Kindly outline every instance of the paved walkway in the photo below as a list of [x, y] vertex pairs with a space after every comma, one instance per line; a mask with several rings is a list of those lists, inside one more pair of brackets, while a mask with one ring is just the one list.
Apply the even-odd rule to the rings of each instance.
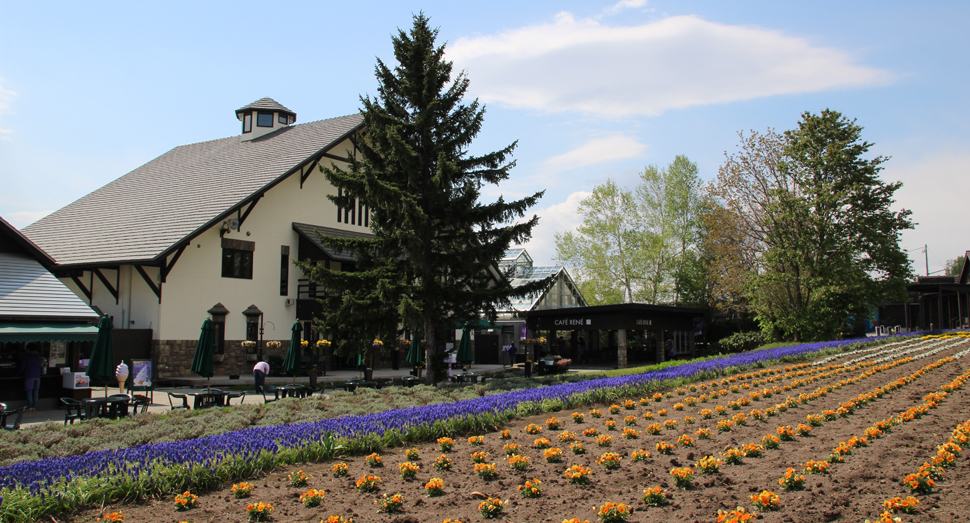
[[[159, 387], [155, 389], [153, 402], [149, 407], [149, 412], [164, 413], [170, 410], [167, 391], [179, 393], [196, 392], [206, 387], [207, 379], [199, 377], [176, 378], [176, 386]], [[24, 413], [21, 423], [24, 427], [38, 424], [48, 421], [63, 422], [64, 414], [57, 399], [40, 399], [37, 411]], [[209, 381], [213, 388], [246, 385], [249, 392], [242, 402], [246, 404], [263, 403], [263, 397], [254, 393], [254, 379], [252, 375], [242, 376], [236, 380], [230, 380], [227, 375], [212, 377]], [[353, 370], [330, 371], [324, 376], [318, 376], [318, 385], [331, 389], [349, 380], [361, 378], [361, 373]], [[402, 378], [410, 375], [407, 369], [395, 370], [389, 369], [374, 369], [374, 381], [385, 382], [398, 381]], [[470, 371], [479, 374], [491, 374], [506, 368], [501, 365], [476, 365], [471, 366]], [[122, 392], [116, 387], [98, 387], [91, 389], [92, 397], [101, 397]], [[266, 377], [266, 385], [282, 385], [295, 382], [292, 377]], [[309, 384], [309, 377], [296, 377], [296, 383]], [[10, 402], [11, 408], [17, 408], [25, 402]], [[452, 371], [455, 375], [461, 371]]]

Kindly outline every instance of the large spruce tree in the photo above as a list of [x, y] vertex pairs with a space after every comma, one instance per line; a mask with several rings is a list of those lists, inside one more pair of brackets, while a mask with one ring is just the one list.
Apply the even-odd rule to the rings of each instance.
[[[358, 260], [356, 273], [342, 273], [307, 266], [311, 277], [335, 296], [319, 327], [339, 337], [338, 346], [366, 344], [371, 336], [390, 336], [390, 325], [397, 323], [405, 329], [423, 329], [429, 362], [444, 349], [437, 332], [484, 315], [494, 317], [496, 305], [507, 303], [510, 297], [540, 291], [545, 281], [513, 289], [507, 275], [498, 271], [498, 262], [511, 244], [527, 241], [539, 218], [523, 219], [528, 209], [536, 204], [542, 193], [512, 201], [481, 202], [481, 187], [506, 180], [515, 162], [510, 160], [515, 143], [501, 150], [479, 156], [469, 154], [470, 145], [483, 126], [484, 108], [476, 101], [462, 101], [470, 83], [463, 71], [452, 78], [452, 63], [444, 59], [445, 45], [436, 46], [437, 29], [429, 28], [429, 19], [422, 13], [414, 16], [411, 32], [400, 31], [392, 39], [397, 66], [392, 68], [377, 59], [378, 96], [362, 96], [363, 135], [346, 169], [321, 166], [321, 170], [342, 195], [330, 197], [337, 205], [348, 206], [355, 198], [368, 206], [374, 240], [322, 239], [333, 247], [354, 250]], [[439, 378], [429, 364], [428, 383]]]

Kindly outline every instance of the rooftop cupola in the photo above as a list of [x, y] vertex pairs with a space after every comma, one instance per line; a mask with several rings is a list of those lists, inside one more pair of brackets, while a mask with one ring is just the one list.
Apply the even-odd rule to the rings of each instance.
[[271, 98], [265, 97], [236, 110], [236, 116], [242, 123], [242, 140], [245, 141], [254, 139], [287, 126], [296, 122], [296, 114]]

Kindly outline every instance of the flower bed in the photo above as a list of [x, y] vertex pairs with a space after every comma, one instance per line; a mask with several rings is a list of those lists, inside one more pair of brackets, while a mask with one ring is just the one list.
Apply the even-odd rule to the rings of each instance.
[[[829, 342], [779, 348], [690, 363], [653, 372], [524, 390], [455, 403], [396, 410], [370, 415], [283, 426], [253, 428], [184, 442], [158, 444], [111, 451], [103, 451], [75, 457], [18, 464], [0, 470], [0, 487], [7, 489], [0, 516], [21, 510], [34, 517], [55, 510], [69, 509], [72, 503], [83, 503], [101, 499], [109, 490], [120, 490], [126, 495], [149, 496], [175, 492], [188, 485], [201, 489], [253, 475], [287, 463], [318, 460], [333, 455], [334, 438], [355, 452], [401, 442], [427, 441], [435, 426], [438, 433], [483, 432], [512, 418], [549, 409], [591, 404], [617, 394], [628, 396], [646, 395], [665, 381], [715, 375], [728, 368], [794, 357], [845, 344], [850, 342]], [[41, 493], [48, 495], [58, 492], [71, 494], [70, 500], [53, 506], [38, 498]], [[87, 478], [97, 478], [98, 488]]]

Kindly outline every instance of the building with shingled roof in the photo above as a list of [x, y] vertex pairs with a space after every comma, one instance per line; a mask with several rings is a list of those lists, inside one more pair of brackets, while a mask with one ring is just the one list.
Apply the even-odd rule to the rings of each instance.
[[[316, 167], [333, 163], [339, 167], [354, 153], [363, 118], [359, 114], [296, 124], [296, 113], [268, 97], [235, 110], [241, 126], [240, 135], [179, 146], [25, 228], [23, 233], [56, 260], [55, 275], [86, 302], [113, 317], [115, 328], [150, 331], [150, 345], [139, 349], [154, 361], [156, 377], [187, 376], [203, 320], [210, 315], [217, 325], [216, 374], [249, 374], [258, 351], [265, 351], [265, 340], [281, 341], [277, 354], [285, 352], [293, 320], [309, 321], [316, 304], [308, 282], [292, 261], [296, 259], [325, 263], [336, 270], [352, 268], [354, 258], [323, 248], [314, 231], [337, 236], [368, 237], [369, 211], [362, 203], [340, 209], [326, 197], [337, 192]], [[244, 348], [246, 339], [259, 342], [255, 349]]]

